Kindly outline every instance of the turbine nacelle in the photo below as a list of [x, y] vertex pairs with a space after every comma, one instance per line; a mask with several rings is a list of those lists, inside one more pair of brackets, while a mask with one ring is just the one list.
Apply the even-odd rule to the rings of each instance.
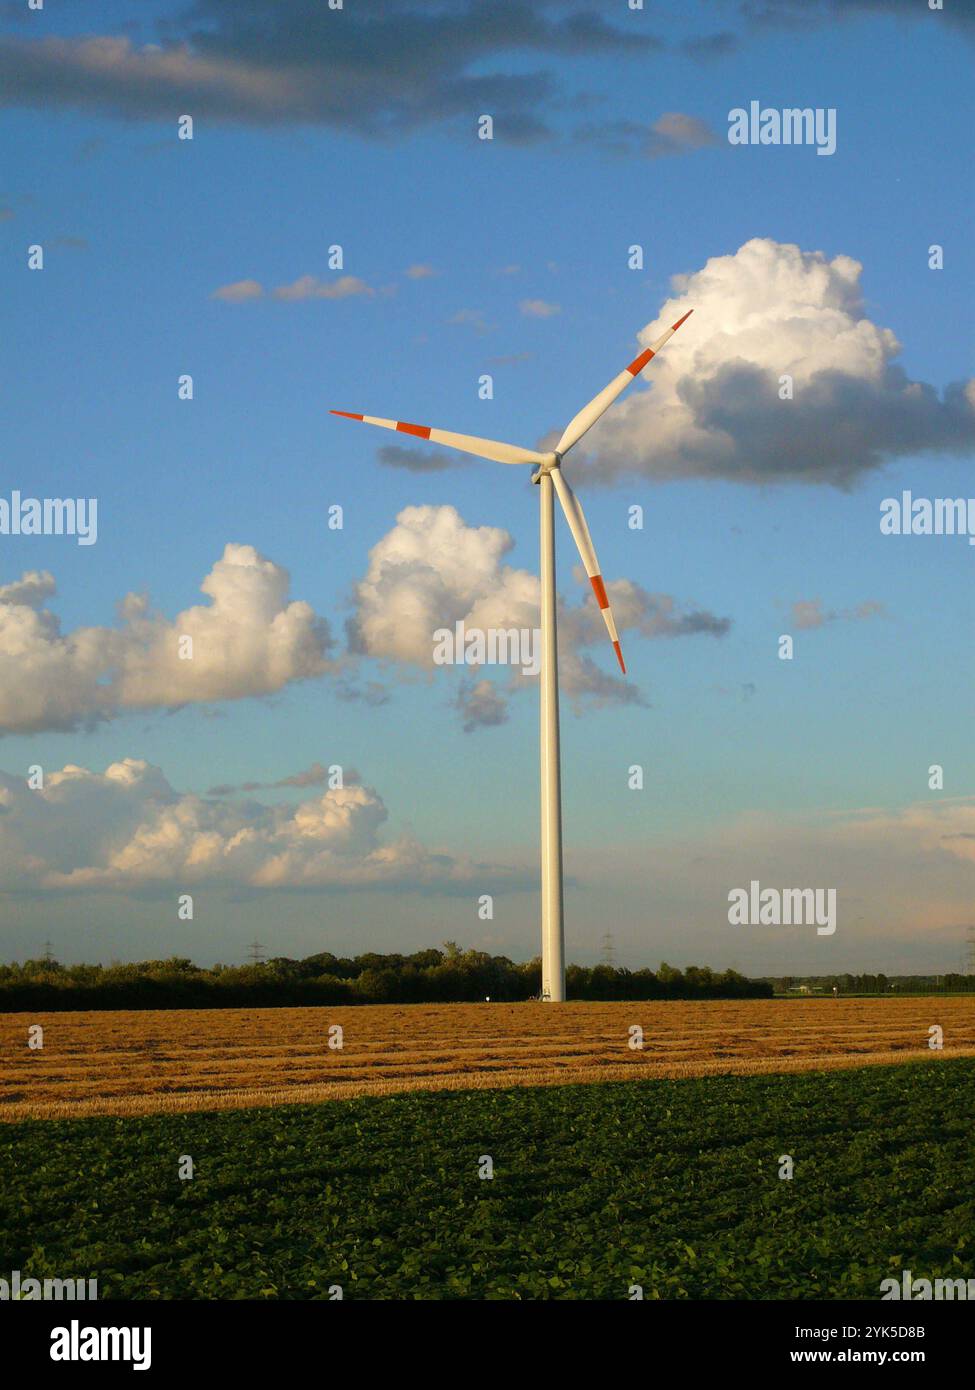
[[552, 452], [542, 456], [536, 469], [531, 476], [531, 482], [537, 485], [540, 481], [542, 474], [549, 473], [554, 469], [560, 467], [562, 462], [562, 454], [556, 452]]

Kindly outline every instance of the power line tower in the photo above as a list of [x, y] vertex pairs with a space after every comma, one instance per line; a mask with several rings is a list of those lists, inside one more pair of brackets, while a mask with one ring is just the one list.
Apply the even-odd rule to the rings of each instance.
[[259, 941], [255, 940], [249, 947], [249, 954], [253, 963], [263, 963], [265, 958], [264, 953], [265, 948]]
[[616, 969], [615, 950], [615, 945], [612, 933], [607, 929], [602, 938], [602, 950], [601, 963], [611, 968]]
[[968, 926], [966, 934], [965, 971], [965, 975], [975, 975], [975, 926]]
[[44, 959], [46, 963], [51, 964], [54, 960], [54, 956], [51, 942], [49, 938], [45, 943]]

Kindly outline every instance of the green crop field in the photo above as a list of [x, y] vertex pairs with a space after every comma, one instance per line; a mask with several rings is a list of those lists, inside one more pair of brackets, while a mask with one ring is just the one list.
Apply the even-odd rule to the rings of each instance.
[[[927, 1278], [975, 1275], [975, 1067], [969, 1059], [935, 1060], [858, 1070], [460, 1092], [419, 1092], [291, 1107], [124, 1118], [21, 1122], [0, 1128], [0, 1273], [19, 1268], [23, 1277], [98, 1277], [100, 1298], [327, 1298], [330, 1285], [341, 1285], [345, 1298], [452, 1299], [626, 1299], [636, 1283], [648, 1298], [878, 1298], [880, 1280], [905, 1268]], [[792, 1180], [779, 1178], [780, 1155], [795, 1160]], [[177, 1177], [182, 1154], [194, 1160], [192, 1180]], [[480, 1177], [483, 1155], [493, 1159], [494, 1178]]]

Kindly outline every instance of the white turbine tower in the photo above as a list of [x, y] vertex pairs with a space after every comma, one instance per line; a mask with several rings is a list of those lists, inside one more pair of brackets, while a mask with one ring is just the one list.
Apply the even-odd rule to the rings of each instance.
[[542, 453], [497, 441], [394, 420], [343, 411], [330, 411], [335, 415], [390, 429], [501, 463], [537, 465], [531, 480], [540, 487], [540, 550], [542, 661], [540, 676], [542, 970], [542, 999], [558, 1003], [565, 1000], [562, 845], [553, 490], [559, 499], [606, 624], [622, 672], [626, 672], [617, 631], [589, 530], [579, 502], [560, 469], [565, 455], [635, 379], [693, 311], [689, 310], [610, 382], [567, 425], [553, 452]]

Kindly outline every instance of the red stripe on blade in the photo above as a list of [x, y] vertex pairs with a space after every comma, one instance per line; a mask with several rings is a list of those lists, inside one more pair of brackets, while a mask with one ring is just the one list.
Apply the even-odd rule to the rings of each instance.
[[690, 316], [694, 309], [687, 311], [672, 327], [672, 331], [676, 331], [686, 320]]
[[601, 575], [591, 576], [591, 583], [597, 599], [600, 609], [607, 609], [609, 606], [609, 602]]
[[642, 371], [654, 355], [653, 350], [647, 349], [629, 364], [626, 369], [631, 375], [636, 376]]
[[622, 655], [620, 643], [617, 641], [612, 643], [616, 653], [621, 670], [624, 675], [626, 674], [626, 667]]
[[398, 422], [395, 429], [399, 432], [402, 432], [425, 439], [429, 439], [432, 428], [403, 422]]
[[364, 419], [364, 415], [336, 410], [329, 411], [334, 415], [359, 421]]

